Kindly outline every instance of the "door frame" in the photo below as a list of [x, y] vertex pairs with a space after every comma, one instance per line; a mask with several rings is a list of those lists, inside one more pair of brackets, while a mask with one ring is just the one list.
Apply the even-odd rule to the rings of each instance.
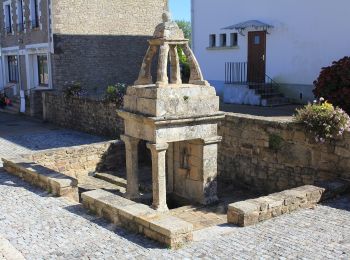
[[[265, 31], [250, 31], [248, 32], [247, 55], [247, 81], [249, 82], [260, 83], [265, 83], [266, 67], [266, 50], [267, 36], [267, 32]], [[262, 53], [261, 57], [257, 59], [255, 54], [253, 50], [254, 41], [256, 36], [260, 36], [259, 41], [260, 41], [259, 45], [261, 45]]]

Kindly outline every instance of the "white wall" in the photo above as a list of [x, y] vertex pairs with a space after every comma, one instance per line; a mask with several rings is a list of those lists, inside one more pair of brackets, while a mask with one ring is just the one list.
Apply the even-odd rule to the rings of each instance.
[[[332, 61], [350, 55], [350, 35], [349, 31], [350, 19], [350, 0], [328, 0], [285, 0], [279, 1], [273, 0], [192, 0], [193, 38], [193, 48], [201, 66], [206, 79], [215, 82], [224, 80], [224, 62], [240, 62], [247, 61], [247, 33], [243, 36], [239, 35], [238, 41], [239, 49], [215, 50], [207, 50], [209, 43], [209, 35], [216, 33], [219, 40], [219, 33], [230, 33], [236, 31], [222, 30], [221, 28], [249, 20], [258, 20], [273, 25], [274, 29], [269, 30], [270, 34], [267, 37], [266, 73], [279, 83], [284, 83], [289, 94], [293, 93], [298, 96], [301, 91], [304, 96], [311, 96], [312, 84], [319, 74], [322, 67], [330, 65]], [[295, 90], [289, 85], [298, 85]]]

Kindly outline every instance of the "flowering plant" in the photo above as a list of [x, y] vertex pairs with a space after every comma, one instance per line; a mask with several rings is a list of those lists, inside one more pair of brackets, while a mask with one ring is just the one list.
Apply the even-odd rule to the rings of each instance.
[[5, 108], [3, 107], [8, 106], [12, 104], [12, 101], [5, 95], [7, 94], [4, 94], [0, 93], [0, 108]]
[[294, 120], [299, 123], [301, 123], [306, 127], [307, 131], [315, 135], [316, 142], [324, 143], [327, 140], [338, 137], [343, 135], [344, 131], [350, 130], [350, 117], [345, 111], [338, 107], [335, 107], [331, 104], [326, 101], [321, 97], [318, 101], [314, 101], [314, 103], [306, 105], [305, 107], [297, 110], [297, 114], [294, 116]]

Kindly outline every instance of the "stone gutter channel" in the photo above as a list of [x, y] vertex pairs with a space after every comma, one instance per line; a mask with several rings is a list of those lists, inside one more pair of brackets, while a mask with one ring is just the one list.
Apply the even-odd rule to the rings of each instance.
[[[194, 229], [193, 224], [176, 217], [169, 214], [159, 213], [147, 205], [135, 202], [110, 192], [101, 189], [97, 189], [81, 193], [81, 201], [84, 207], [91, 211], [115, 224], [123, 227], [133, 232], [140, 233], [151, 239], [155, 240], [172, 248], [178, 248], [187, 243], [193, 240], [193, 235]], [[314, 186], [310, 185], [303, 186], [262, 197], [233, 203], [228, 206], [227, 219], [228, 223], [243, 227], [257, 224], [272, 218], [301, 209], [310, 208], [315, 207], [318, 203], [349, 191], [349, 182], [344, 180], [336, 180], [334, 181], [324, 182]], [[76, 179], [49, 169], [22, 157], [3, 159], [4, 169], [9, 173], [15, 175], [32, 184], [46, 190], [56, 196], [62, 196], [75, 201], [79, 202], [78, 180]]]

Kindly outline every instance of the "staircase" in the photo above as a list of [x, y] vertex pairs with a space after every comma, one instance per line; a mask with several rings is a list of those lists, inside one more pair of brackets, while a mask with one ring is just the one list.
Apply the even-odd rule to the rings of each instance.
[[287, 105], [290, 103], [289, 99], [284, 96], [279, 90], [277, 84], [269, 83], [263, 83], [265, 84], [260, 84], [256, 85], [256, 84], [249, 85], [249, 89], [250, 89], [254, 90], [256, 95], [260, 98], [261, 106], [271, 106], [269, 107]]
[[246, 104], [250, 105], [271, 106], [280, 106], [289, 104], [289, 99], [285, 97], [283, 93], [279, 90], [280, 86], [274, 80], [264, 73], [261, 73], [257, 70], [250, 68], [251, 71], [248, 71], [248, 66], [247, 62], [227, 62], [225, 65], [225, 79], [224, 102], [227, 103]]

